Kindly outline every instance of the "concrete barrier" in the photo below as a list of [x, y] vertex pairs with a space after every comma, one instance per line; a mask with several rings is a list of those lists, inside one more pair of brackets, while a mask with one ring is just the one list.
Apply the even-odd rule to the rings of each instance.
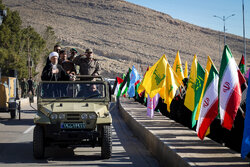
[[197, 134], [193, 131], [170, 119], [164, 116], [159, 113], [155, 113], [154, 119], [152, 119], [146, 116], [147, 111], [146, 107], [136, 102], [135, 103], [133, 99], [122, 98], [118, 99], [119, 111], [121, 115], [127, 124], [133, 132], [144, 144], [152, 154], [159, 162], [161, 166], [175, 167], [192, 166], [208, 166], [212, 167], [219, 166], [219, 167], [226, 166], [240, 167], [241, 166], [249, 166], [250, 162], [250, 159], [242, 160], [240, 154], [233, 151], [226, 147], [224, 147], [210, 139], [206, 137], [203, 141], [198, 138]]

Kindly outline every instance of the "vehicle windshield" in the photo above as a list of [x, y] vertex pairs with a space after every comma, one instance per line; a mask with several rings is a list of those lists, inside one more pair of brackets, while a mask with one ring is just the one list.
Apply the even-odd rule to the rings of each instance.
[[40, 86], [40, 94], [41, 98], [70, 98], [97, 99], [103, 98], [106, 96], [105, 91], [105, 85], [101, 83], [75, 83], [71, 82], [73, 83], [41, 83]]

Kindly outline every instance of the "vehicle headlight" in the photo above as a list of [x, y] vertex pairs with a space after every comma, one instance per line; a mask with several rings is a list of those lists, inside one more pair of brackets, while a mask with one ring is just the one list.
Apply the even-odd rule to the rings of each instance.
[[59, 117], [60, 121], [61, 120], [65, 119], [65, 114], [64, 113], [60, 113], [58, 117]]
[[51, 119], [54, 120], [58, 118], [58, 115], [54, 113], [53, 112], [50, 116]]
[[82, 119], [85, 120], [89, 117], [88, 116], [86, 113], [83, 113], [81, 116]]
[[96, 119], [96, 117], [97, 117], [95, 113], [90, 113], [89, 115], [89, 119]]

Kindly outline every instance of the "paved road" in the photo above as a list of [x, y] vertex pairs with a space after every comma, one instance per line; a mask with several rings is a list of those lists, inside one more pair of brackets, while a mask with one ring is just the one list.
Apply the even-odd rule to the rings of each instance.
[[110, 108], [113, 108], [111, 112], [113, 120], [113, 150], [112, 157], [107, 160], [100, 159], [100, 147], [92, 148], [87, 147], [72, 149], [61, 149], [56, 147], [50, 148], [46, 148], [45, 154], [46, 158], [43, 160], [37, 160], [33, 158], [32, 152], [33, 128], [34, 130], [33, 118], [35, 114], [36, 105], [34, 103], [31, 108], [28, 103], [22, 105], [21, 120], [11, 120], [9, 114], [5, 113], [0, 113], [0, 166], [63, 166], [102, 166], [114, 167], [119, 166], [129, 167], [135, 166], [137, 167], [158, 166], [158, 162], [151, 156], [142, 143], [137, 140], [121, 118], [115, 105]]

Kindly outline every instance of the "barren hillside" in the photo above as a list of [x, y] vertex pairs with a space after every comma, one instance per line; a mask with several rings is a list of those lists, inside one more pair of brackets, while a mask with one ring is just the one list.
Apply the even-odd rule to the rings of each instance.
[[[25, 26], [30, 25], [34, 27], [38, 32], [42, 32], [46, 26], [50, 26], [54, 28], [56, 34], [64, 46], [69, 47], [73, 46], [82, 49], [89, 47], [93, 49], [103, 68], [103, 75], [113, 77], [125, 72], [129, 66], [140, 64], [143, 68], [148, 64], [152, 65], [165, 53], [171, 66], [173, 63], [177, 50], [180, 50], [180, 54], [183, 65], [187, 60], [190, 68], [194, 54], [197, 54], [199, 63], [205, 68], [207, 55], [211, 56], [216, 66], [219, 70], [221, 55], [219, 55], [219, 32], [204, 28], [199, 27], [182, 21], [173, 19], [171, 16], [120, 0], [3, 0], [3, 3], [12, 10], [18, 10]], [[227, 34], [227, 42], [238, 63], [243, 52], [243, 39], [238, 36]], [[247, 54], [250, 54], [249, 38], [247, 41]], [[223, 47], [223, 38], [221, 38], [221, 51]]]

